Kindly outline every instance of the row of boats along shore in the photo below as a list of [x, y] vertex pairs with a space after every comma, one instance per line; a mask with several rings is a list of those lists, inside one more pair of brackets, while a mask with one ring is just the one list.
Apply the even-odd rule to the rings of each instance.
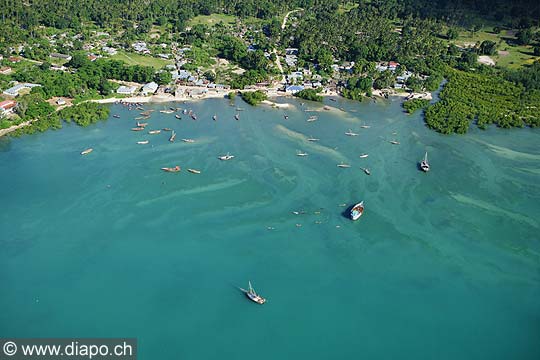
[[[129, 109], [127, 110], [137, 110], [141, 111], [140, 116], [136, 118], [136, 126], [130, 129], [136, 132], [146, 131], [148, 123], [144, 120], [148, 120], [154, 110], [145, 110], [142, 103], [129, 103], [117, 102]], [[193, 120], [198, 120], [197, 116], [192, 110], [184, 109], [177, 107], [171, 107], [168, 109], [158, 111], [167, 114], [171, 114], [175, 113], [175, 118], [182, 121], [182, 115], [189, 117]], [[353, 220], [357, 220], [364, 214], [364, 201], [360, 201], [351, 208], [349, 216]], [[165, 132], [170, 133], [168, 141], [175, 142], [176, 138], [176, 132], [170, 128], [148, 130], [148, 135], [156, 135]], [[428, 173], [430, 169], [426, 151], [423, 159], [418, 164], [419, 170]], [[179, 164], [171, 167], [162, 167], [161, 170], [165, 172], [176, 173], [182, 170]], [[228, 153], [216, 157], [222, 161], [232, 160], [235, 156]], [[354, 137], [360, 134], [353, 132], [350, 128], [344, 135]], [[300, 157], [305, 157], [310, 155], [306, 152], [298, 150], [296, 155]], [[186, 170], [193, 174], [201, 174], [201, 170], [190, 168]], [[93, 150], [93, 148], [88, 148], [81, 152], [81, 155], [89, 155]], [[243, 110], [242, 108], [236, 108], [237, 112], [234, 116], [234, 120], [240, 120], [239, 112]], [[359, 167], [366, 175], [371, 175], [370, 169], [366, 167]], [[316, 121], [318, 117], [314, 115], [310, 115], [306, 121], [311, 122]], [[147, 145], [150, 141], [145, 139], [136, 142], [140, 145]], [[187, 143], [194, 143], [195, 139], [184, 138], [180, 140]], [[341, 163], [337, 165], [340, 168], [351, 168], [349, 164]], [[311, 142], [319, 141], [321, 139], [310, 137], [306, 139]], [[401, 144], [396, 140], [390, 140], [389, 143], [396, 145]], [[369, 155], [365, 153], [358, 156], [363, 159], [367, 158]], [[218, 120], [217, 113], [211, 117], [214, 122]], [[369, 124], [359, 126], [366, 129], [370, 128]], [[114, 118], [120, 118], [120, 115], [113, 115]], [[286, 121], [289, 115], [284, 115]], [[250, 293], [247, 290], [246, 294]]]
[[[136, 132], [146, 131], [148, 123], [144, 121], [149, 119], [153, 110], [145, 110], [140, 103], [118, 103], [125, 106], [130, 110], [136, 109], [141, 111], [140, 116], [136, 118], [136, 126], [130, 129]], [[248, 289], [238, 288], [251, 301], [260, 305], [265, 304], [267, 300], [256, 292], [250, 282], [248, 282]], [[197, 120], [197, 115], [191, 110], [172, 107], [166, 110], [160, 110], [161, 113], [170, 114], [175, 113], [175, 118], [181, 121], [182, 117], [179, 112], [193, 120]], [[349, 214], [350, 219], [354, 221], [360, 219], [364, 212], [364, 202], [363, 200], [351, 207]], [[149, 135], [156, 135], [165, 132], [170, 133], [168, 141], [173, 142], [176, 140], [176, 132], [170, 128], [164, 128], [147, 131]], [[426, 173], [429, 172], [430, 168], [426, 152], [423, 159], [418, 164], [418, 169]], [[165, 172], [176, 173], [181, 171], [179, 164], [171, 167], [162, 167], [161, 170]], [[235, 156], [228, 153], [217, 157], [219, 160], [224, 161], [232, 160]], [[353, 137], [360, 135], [349, 129], [344, 135]], [[81, 155], [89, 155], [93, 150], [93, 148], [88, 148], [81, 152]], [[298, 150], [296, 155], [300, 157], [305, 157], [309, 155], [308, 153]], [[371, 171], [366, 167], [359, 167], [366, 175], [371, 175]], [[188, 168], [187, 171], [194, 174], [201, 174], [200, 170]], [[149, 144], [150, 140], [140, 140], [136, 143], [140, 145], [145, 145]], [[180, 140], [187, 143], [194, 143], [195, 139], [184, 138]], [[312, 115], [305, 121], [312, 122], [317, 120], [317, 116]], [[351, 168], [349, 164], [341, 163], [337, 165], [340, 168]], [[310, 137], [306, 139], [313, 143], [321, 139]], [[233, 116], [236, 121], [240, 120], [240, 116], [238, 112]], [[366, 159], [369, 155], [365, 153], [358, 156], [362, 159]], [[396, 140], [390, 140], [389, 143], [396, 145], [401, 144]], [[213, 115], [211, 120], [218, 121], [217, 115]], [[366, 125], [361, 125], [361, 127], [366, 129], [371, 126]], [[114, 118], [120, 118], [120, 115], [113, 115]], [[294, 210], [294, 214], [298, 215], [301, 213]], [[242, 111], [243, 109], [237, 107], [236, 111]], [[289, 115], [284, 115], [286, 121]], [[302, 224], [296, 224], [298, 228]], [[346, 206], [345, 203], [339, 206]], [[269, 227], [268, 229], [274, 229]]]

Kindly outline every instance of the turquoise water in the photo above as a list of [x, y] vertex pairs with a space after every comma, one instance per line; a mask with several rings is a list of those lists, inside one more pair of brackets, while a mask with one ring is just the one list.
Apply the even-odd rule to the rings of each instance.
[[[425, 128], [420, 116], [404, 116], [398, 100], [377, 103], [327, 102], [343, 110], [323, 111], [322, 106], [289, 100], [291, 109], [253, 108], [237, 100], [237, 105], [245, 108], [237, 122], [232, 118], [237, 111], [224, 99], [184, 104], [153, 104], [144, 107], [154, 109], [148, 128], [174, 127], [178, 134], [176, 143], [168, 143], [168, 133], [149, 135], [130, 131], [139, 112], [112, 105], [112, 113], [120, 116], [87, 128], [68, 126], [61, 130], [15, 139], [0, 139], [0, 310], [0, 337], [138, 337], [141, 359], [308, 359], [540, 359], [540, 131], [532, 129], [472, 131], [465, 136], [442, 136]], [[248, 279], [268, 301], [263, 307], [249, 302], [235, 286], [247, 286]], [[352, 205], [364, 199], [365, 215], [357, 222], [348, 221], [340, 204]], [[188, 107], [196, 111], [199, 121], [157, 112], [170, 106]], [[418, 171], [416, 165], [427, 149], [432, 170], [428, 175]], [[181, 165], [181, 173], [163, 173], [160, 167]], [[236, 157], [230, 161], [218, 161], [217, 156], [229, 152]], [[82, 158], [79, 152], [93, 146], [94, 152]], [[356, 138], [343, 135], [349, 128], [359, 133]], [[341, 161], [353, 165], [348, 170], [336, 167]], [[305, 122], [312, 113], [320, 116], [317, 122]], [[186, 172], [189, 167], [203, 171], [199, 176]], [[309, 157], [296, 157], [296, 150], [308, 151]], [[197, 139], [195, 144], [180, 142], [181, 137]], [[367, 166], [373, 175], [367, 176], [358, 167]], [[306, 142], [306, 136], [321, 138], [317, 143]], [[142, 139], [151, 140], [149, 145], [136, 145]], [[402, 143], [397, 146], [387, 142], [393, 138]], [[216, 123], [210, 119], [215, 112], [220, 117]], [[308, 106], [321, 112], [305, 113]]]

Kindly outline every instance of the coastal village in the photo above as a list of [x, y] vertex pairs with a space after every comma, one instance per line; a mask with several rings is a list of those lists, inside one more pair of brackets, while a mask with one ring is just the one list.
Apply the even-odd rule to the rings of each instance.
[[[6, 49], [5, 54], [0, 55], [0, 80], [1, 92], [0, 115], [3, 119], [0, 128], [17, 128], [17, 99], [43, 84], [17, 81], [17, 72], [32, 67], [54, 72], [73, 73], [78, 70], [70, 66], [74, 54], [84, 54], [90, 63], [103, 59], [127, 59], [136, 65], [151, 64], [156, 76], [167, 73], [160, 85], [155, 81], [144, 83], [108, 79], [113, 87], [109, 94], [79, 100], [67, 97], [53, 97], [47, 101], [59, 110], [80, 101], [114, 102], [119, 99], [132, 99], [136, 102], [184, 100], [226, 96], [231, 90], [248, 91], [261, 90], [269, 97], [294, 95], [305, 89], [316, 89], [323, 96], [338, 96], [347, 85], [347, 79], [358, 72], [354, 63], [334, 59], [329, 73], [320, 72], [318, 63], [299, 63], [299, 48], [289, 48], [262, 52], [271, 71], [267, 80], [232, 89], [229, 74], [242, 74], [247, 70], [223, 58], [213, 57], [206, 66], [197, 66], [199, 62], [192, 45], [173, 41], [159, 42], [156, 38], [169, 40], [167, 34], [149, 34], [146, 39], [123, 43], [115, 40], [113, 35], [103, 31], [94, 30], [85, 36], [80, 33], [61, 32], [43, 37], [46, 44], [24, 44]], [[390, 86], [384, 89], [370, 89], [368, 96], [387, 96], [391, 94], [430, 99], [431, 92], [414, 92], [406, 85], [409, 79], [415, 77], [421, 78], [422, 74], [415, 74], [401, 67], [397, 61], [389, 60], [372, 64], [377, 72], [388, 74], [392, 79]], [[230, 28], [231, 35], [244, 44], [246, 53], [260, 51], [254, 39], [261, 37], [262, 29], [238, 23]], [[37, 47], [51, 49], [45, 61], [32, 58]], [[297, 14], [287, 13], [283, 21], [282, 30], [287, 26], [294, 27]]]

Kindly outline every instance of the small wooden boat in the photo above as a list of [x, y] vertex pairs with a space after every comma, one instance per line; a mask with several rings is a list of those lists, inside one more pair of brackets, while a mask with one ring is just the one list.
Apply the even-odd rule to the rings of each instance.
[[354, 133], [350, 128], [345, 134], [345, 135], [350, 136], [358, 136], [358, 133]]
[[140, 106], [137, 106], [136, 109], [140, 111], [144, 111], [144, 108]]
[[145, 141], [138, 141], [137, 144], [147, 144], [150, 142], [147, 140], [143, 140]]
[[249, 286], [248, 290], [247, 290], [240, 288], [241, 291], [244, 292], [249, 299], [254, 302], [262, 305], [263, 304], [266, 302], [266, 299], [256, 293], [252, 286], [250, 282], [248, 282]]
[[239, 120], [239, 114], [235, 114], [234, 118], [236, 119], [234, 120]]
[[331, 98], [328, 100], [335, 102], [336, 102], [336, 99], [332, 98]]
[[177, 166], [170, 168], [172, 167], [164, 167], [160, 169], [166, 172], [177, 172], [181, 171], [181, 170], [180, 166], [176, 165]]
[[326, 105], [322, 108], [325, 110], [330, 110], [332, 109], [328, 106]]
[[392, 143], [391, 144], [397, 145], [401, 144], [399, 142], [395, 140], [392, 140], [388, 142]]
[[217, 115], [213, 115], [212, 119], [215, 121], [217, 121]]
[[298, 150], [296, 155], [300, 157], [304, 157], [309, 155], [308, 153], [300, 151], [299, 152]]
[[162, 131], [172, 131], [172, 129], [170, 128], [163, 128]]
[[169, 139], [170, 142], [174, 142], [175, 140], [176, 134], [173, 130], [172, 133]]
[[370, 170], [367, 168], [361, 168], [364, 172], [365, 174], [370, 175], [371, 175]]
[[180, 120], [181, 118], [181, 116], [177, 114], [176, 113], [175, 118]]
[[362, 216], [364, 209], [363, 201], [361, 201], [361, 202], [357, 204], [351, 209], [350, 216], [353, 221], [357, 220]]
[[348, 164], [341, 163], [337, 165], [338, 167], [343, 168], [348, 168], [352, 167]]
[[162, 131], [160, 130], [152, 130], [147, 133], [151, 134], [158, 134]]
[[427, 153], [426, 151], [424, 159], [420, 162], [420, 169], [425, 172], [428, 172], [430, 170], [430, 166], [427, 159]]
[[114, 118], [120, 118], [120, 116], [118, 115], [113, 115]]
[[219, 156], [218, 159], [225, 161], [230, 160], [235, 157], [233, 156], [235, 155], [231, 155], [228, 153], [225, 155]]
[[145, 129], [144, 127], [136, 127], [131, 129], [133, 131], [141, 131]]
[[193, 143], [196, 141], [192, 139], [182, 139], [183, 142], [189, 143]]
[[364, 154], [359, 155], [360, 158], [366, 158], [370, 155], [364, 153]]
[[191, 173], [195, 174], [199, 174], [202, 172], [199, 170], [189, 168], [188, 171]]
[[92, 152], [93, 150], [93, 148], [89, 148], [81, 152], [81, 155], [86, 155]]
[[150, 116], [152, 111], [153, 110], [146, 110], [148, 111], [141, 112], [140, 115], [145, 116]]

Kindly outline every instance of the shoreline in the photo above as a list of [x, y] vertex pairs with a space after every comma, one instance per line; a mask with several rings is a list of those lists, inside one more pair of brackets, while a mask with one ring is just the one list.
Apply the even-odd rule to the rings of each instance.
[[[179, 94], [162, 94], [147, 96], [136, 96], [120, 98], [110, 97], [112, 98], [87, 100], [89, 102], [93, 102], [101, 104], [113, 104], [118, 102], [127, 103], [160, 103], [179, 102], [194, 101], [214, 98], [215, 99], [225, 99], [230, 92], [242, 92], [258, 90], [264, 91], [269, 98], [261, 102], [261, 103], [277, 109], [286, 109], [292, 106], [288, 103], [279, 103], [271, 100], [283, 97], [286, 98], [295, 98], [301, 100], [301, 98], [297, 98], [292, 94], [279, 91], [275, 88], [266, 88], [243, 90], [221, 90], [184, 86], [179, 88], [182, 92]], [[429, 92], [419, 93], [406, 93], [397, 92], [391, 88], [387, 90], [373, 90], [373, 96], [384, 98], [391, 96], [395, 96], [405, 98], [404, 100], [417, 99], [424, 99], [431, 100], [433, 95]], [[0, 137], [4, 136], [20, 128], [31, 125], [37, 119], [35, 119], [4, 129], [0, 129]], [[346, 99], [338, 93], [334, 91], [321, 92], [322, 97], [336, 97]], [[324, 105], [331, 108], [335, 107]]]

